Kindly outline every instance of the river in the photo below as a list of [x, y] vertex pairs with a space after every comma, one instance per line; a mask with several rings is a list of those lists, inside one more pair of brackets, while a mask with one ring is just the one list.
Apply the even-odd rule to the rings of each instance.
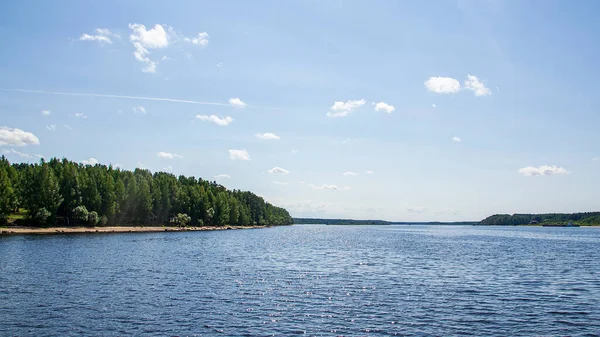
[[106, 336], [129, 335], [160, 336], [287, 336], [298, 334], [316, 336], [600, 336], [600, 228], [490, 227], [452, 226], [343, 226], [298, 225], [287, 227], [228, 231], [0, 236], [0, 335], [61, 336]]

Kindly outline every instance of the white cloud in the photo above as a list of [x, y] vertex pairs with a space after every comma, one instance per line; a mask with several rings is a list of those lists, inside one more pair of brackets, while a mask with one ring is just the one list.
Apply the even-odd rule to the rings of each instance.
[[227, 179], [231, 178], [230, 175], [226, 174], [219, 174], [214, 176], [214, 179]]
[[565, 168], [561, 167], [544, 165], [538, 167], [534, 167], [530, 166], [519, 169], [518, 172], [526, 176], [536, 176], [557, 175], [567, 174], [569, 173]]
[[346, 186], [347, 187], [339, 187], [336, 185], [331, 184], [315, 185], [310, 184], [309, 186], [313, 189], [318, 190], [350, 190], [350, 188]]
[[346, 116], [351, 112], [358, 108], [367, 102], [363, 99], [359, 100], [350, 100], [346, 102], [340, 101], [335, 101], [333, 105], [330, 107], [330, 111], [326, 113], [326, 116], [331, 117], [342, 117]]
[[228, 150], [230, 158], [230, 159], [235, 160], [249, 160], [251, 159], [249, 153], [245, 150], [241, 149], [243, 150], [229, 149], [231, 150]]
[[11, 128], [4, 126], [0, 126], [0, 146], [4, 145], [21, 146], [32, 145], [36, 145], [40, 144], [39, 139], [33, 134], [29, 132], [26, 132], [20, 129], [15, 128]]
[[220, 62], [216, 64], [217, 67], [221, 67], [224, 65], [222, 64], [224, 63]]
[[112, 33], [109, 29], [103, 28], [97, 28], [94, 33], [91, 33], [94, 35], [91, 35], [86, 33], [82, 34], [78, 40], [81, 41], [97, 41], [101, 43], [107, 43], [111, 44], [112, 42], [111, 37], [117, 37], [117, 38], [121, 37], [117, 34]]
[[290, 173], [289, 171], [280, 167], [275, 167], [269, 170], [268, 169], [268, 173], [273, 174], [286, 175]]
[[[129, 38], [135, 49], [133, 54], [136, 59], [146, 65], [141, 71], [152, 73], [156, 72], [156, 63], [149, 58], [150, 53], [148, 49], [164, 48], [169, 45], [169, 35], [163, 26], [158, 24], [154, 26], [154, 28], [147, 30], [145, 26], [140, 24], [129, 24], [129, 28], [133, 31]], [[168, 27], [171, 32], [172, 28]]]
[[172, 171], [172, 166], [170, 165], [168, 165], [164, 167], [163, 170], [164, 171]]
[[34, 156], [40, 158], [40, 159], [45, 157], [39, 154], [34, 154]]
[[291, 150], [292, 154], [294, 154], [298, 153], [298, 151], [294, 149]]
[[263, 140], [279, 140], [280, 138], [280, 137], [272, 133], [261, 133], [263, 134], [258, 133], [254, 136], [256, 136], [256, 138]]
[[475, 94], [477, 96], [484, 96], [491, 95], [492, 93], [490, 89], [486, 87], [485, 86], [477, 77], [469, 74], [466, 79], [464, 83], [465, 89], [472, 90]]
[[87, 165], [94, 165], [99, 164], [99, 161], [95, 158], [92, 157], [86, 160], [82, 160], [82, 164]]
[[51, 115], [51, 110], [42, 110], [41, 113], [43, 116], [47, 116]]
[[432, 108], [436, 108], [438, 106], [436, 104], [432, 104]]
[[238, 98], [230, 98], [229, 100], [229, 104], [235, 107], [239, 108], [243, 108], [247, 105], [245, 103]]
[[34, 157], [30, 155], [16, 150], [15, 149], [11, 149], [9, 150], [5, 150], [4, 149], [3, 154], [7, 155], [10, 154], [14, 154], [24, 158], [30, 158]]
[[223, 118], [213, 115], [208, 116], [206, 115], [197, 115], [196, 118], [202, 121], [206, 121], [214, 123], [220, 126], [226, 126], [234, 122], [234, 118], [227, 116]]
[[121, 164], [117, 164], [119, 163], [115, 164], [112, 166], [115, 168], [121, 168], [124, 166]]
[[72, 127], [66, 124], [63, 125], [66, 129], [71, 130], [72, 130]]
[[288, 182], [273, 181], [273, 183], [278, 184], [276, 185], [281, 185], [283, 186], [288, 185]]
[[172, 58], [169, 58], [171, 57], [164, 55], [166, 56], [164, 56], [160, 59], [163, 61], [172, 60]]
[[374, 171], [369, 170], [365, 172], [367, 173], [366, 174], [370, 175], [375, 173], [374, 172]]
[[391, 105], [387, 104], [383, 102], [380, 102], [375, 105], [375, 110], [378, 111], [383, 111], [389, 114], [391, 114], [395, 109], [395, 107]]
[[158, 151], [157, 156], [161, 158], [172, 159], [178, 158], [182, 158], [184, 157], [180, 155], [175, 153], [163, 152], [159, 152]]
[[56, 125], [52, 124], [51, 125], [47, 125], [46, 128], [49, 131], [54, 132], [56, 129]]
[[440, 94], [444, 94], [457, 93], [461, 89], [459, 81], [453, 78], [445, 77], [430, 77], [424, 84], [429, 91], [434, 92]]
[[200, 32], [197, 37], [193, 38], [184, 38], [185, 41], [190, 42], [195, 45], [207, 46], [209, 41], [208, 40], [209, 36], [208, 33], [204, 32]]
[[596, 161], [600, 160], [600, 157], [596, 157], [592, 158], [592, 161]]
[[85, 115], [86, 114], [80, 113], [75, 113], [74, 116], [78, 118], [86, 119], [89, 117]]
[[420, 206], [410, 205], [405, 208], [407, 212], [421, 213], [425, 212], [427, 209], [426, 207]]
[[185, 54], [188, 59], [192, 59], [192, 54], [188, 52], [185, 53]]
[[341, 174], [344, 176], [357, 176], [358, 174], [356, 172], [348, 171]]
[[147, 114], [146, 113], [146, 109], [144, 107], [140, 106], [136, 107], [133, 107], [132, 110], [134, 114], [143, 115]]
[[461, 138], [460, 138], [456, 136], [455, 135], [452, 139], [452, 141], [456, 142], [460, 142], [462, 141]]

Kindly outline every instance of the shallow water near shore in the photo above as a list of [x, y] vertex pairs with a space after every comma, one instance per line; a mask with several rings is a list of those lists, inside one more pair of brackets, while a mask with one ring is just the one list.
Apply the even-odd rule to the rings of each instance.
[[254, 230], [190, 232], [62, 235], [24, 235], [0, 237], [0, 335], [109, 335], [285, 336], [296, 334], [315, 336], [360, 336], [487, 335], [522, 336], [543, 335], [600, 336], [600, 228], [486, 227], [456, 226], [343, 226], [299, 225]]

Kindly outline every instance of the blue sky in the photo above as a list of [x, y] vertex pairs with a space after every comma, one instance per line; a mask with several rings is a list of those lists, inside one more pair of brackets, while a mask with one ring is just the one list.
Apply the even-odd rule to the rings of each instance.
[[494, 213], [593, 211], [600, 203], [600, 148], [598, 82], [599, 3], [590, 1], [339, 1], [101, 1], [14, 1], [3, 3], [0, 18], [0, 150], [12, 161], [38, 161], [40, 156], [117, 165], [129, 170], [140, 167], [217, 180], [229, 188], [251, 190], [277, 205], [285, 207], [295, 216], [427, 221], [477, 220]]

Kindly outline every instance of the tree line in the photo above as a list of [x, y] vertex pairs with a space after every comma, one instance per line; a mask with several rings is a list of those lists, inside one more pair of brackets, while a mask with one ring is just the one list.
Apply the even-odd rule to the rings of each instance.
[[271, 205], [262, 198], [248, 191], [228, 190], [223, 186], [200, 178], [179, 176], [164, 172], [153, 173], [146, 169], [125, 170], [99, 164], [85, 165], [64, 159], [53, 158], [47, 162], [42, 159], [38, 164], [11, 163], [2, 155], [0, 161], [0, 222], [5, 222], [16, 214], [24, 214], [23, 223], [42, 226], [67, 225], [157, 225], [224, 226], [283, 225], [292, 224], [292, 218], [285, 209]]
[[584, 212], [580, 213], [559, 213], [537, 214], [498, 214], [487, 217], [480, 222], [481, 225], [513, 225], [540, 224], [566, 224], [570, 222], [581, 225], [600, 225], [600, 212]]

